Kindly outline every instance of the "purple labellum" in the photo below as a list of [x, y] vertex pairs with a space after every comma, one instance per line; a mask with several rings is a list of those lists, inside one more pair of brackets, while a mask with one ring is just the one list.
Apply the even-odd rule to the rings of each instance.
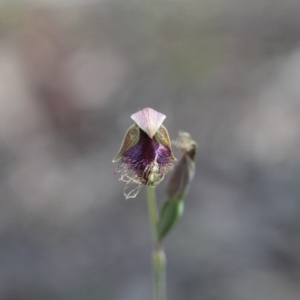
[[[140, 138], [138, 143], [124, 153], [122, 159], [122, 163], [126, 164], [128, 169], [132, 171], [137, 175], [143, 185], [156, 186], [161, 180], [165, 172], [165, 167], [169, 168], [171, 153], [170, 149], [158, 143], [155, 139], [151, 139], [144, 131], [140, 129]], [[151, 176], [153, 169], [158, 174], [154, 174], [153, 179]]]

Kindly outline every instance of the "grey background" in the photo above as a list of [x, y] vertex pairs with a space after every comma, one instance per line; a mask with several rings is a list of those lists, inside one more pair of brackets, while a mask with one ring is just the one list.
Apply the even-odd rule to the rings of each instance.
[[[300, 298], [300, 183], [300, 42], [300, 2], [295, 0], [281, 1], [270, 0], [248, 1], [244, 0], [82, 1], [0, 1], [0, 7], [0, 299], [9, 300], [37, 299], [92, 300], [97, 299], [134, 300], [151, 299], [151, 239], [144, 189], [135, 200], [124, 201], [122, 184], [114, 173], [115, 166], [110, 162], [118, 150], [126, 129], [131, 125], [130, 115], [144, 107], [151, 107], [167, 115], [165, 123], [173, 140], [181, 129], [190, 132], [199, 145], [196, 175], [186, 202], [186, 209], [183, 218], [165, 242], [168, 264], [168, 299], [179, 300], [296, 300]], [[158, 198], [163, 199], [167, 178], [157, 189]]]

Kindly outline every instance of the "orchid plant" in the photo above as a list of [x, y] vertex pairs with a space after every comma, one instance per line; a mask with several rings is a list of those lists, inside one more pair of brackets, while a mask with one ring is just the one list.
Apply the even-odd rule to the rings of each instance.
[[[167, 130], [162, 124], [166, 117], [165, 115], [150, 108], [145, 108], [130, 116], [134, 123], [127, 131], [118, 153], [113, 160], [113, 162], [119, 162], [119, 166], [117, 170], [121, 175], [119, 180], [125, 182], [124, 195], [126, 199], [136, 197], [143, 186], [147, 186], [147, 198], [150, 221], [153, 239], [153, 259], [154, 291], [153, 295], [155, 300], [166, 300], [166, 259], [162, 243], [163, 240], [174, 226], [182, 215], [184, 210], [184, 200], [195, 172], [195, 157], [197, 150], [197, 144], [187, 132], [179, 132], [179, 137], [173, 144], [183, 152], [182, 157], [174, 169], [173, 163], [176, 159], [172, 152], [171, 143]], [[154, 188], [158, 186], [165, 176], [170, 170], [174, 170], [167, 186], [166, 199], [159, 210], [157, 206]]]

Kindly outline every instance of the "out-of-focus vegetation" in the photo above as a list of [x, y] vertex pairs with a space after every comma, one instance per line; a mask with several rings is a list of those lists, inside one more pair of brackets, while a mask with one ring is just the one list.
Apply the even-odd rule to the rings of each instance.
[[[0, 299], [64, 299], [121, 299], [151, 299], [151, 270], [150, 261], [151, 243], [145, 197], [142, 191], [135, 200], [124, 201], [122, 184], [117, 181], [111, 161], [117, 151], [125, 129], [131, 125], [130, 115], [144, 107], [151, 107], [167, 115], [166, 125], [173, 140], [179, 130], [189, 131], [198, 144], [197, 172], [185, 205], [185, 215], [167, 243], [169, 299], [210, 300], [299, 300], [300, 234], [300, 90], [299, 86], [300, 68], [300, 2], [291, 0], [280, 2], [272, 0], [240, 1], [229, 0], [105, 1], [7, 1], [0, 1], [0, 77]], [[157, 188], [158, 196], [164, 196], [164, 183]]]

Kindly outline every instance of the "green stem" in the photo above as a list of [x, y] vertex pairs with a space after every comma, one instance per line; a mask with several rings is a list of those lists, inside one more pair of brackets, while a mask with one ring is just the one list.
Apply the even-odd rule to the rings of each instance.
[[154, 188], [147, 186], [147, 194], [148, 210], [149, 214], [152, 236], [154, 243], [156, 240], [157, 232], [156, 228], [158, 220], [158, 212], [156, 202], [155, 192]]
[[158, 213], [154, 188], [147, 186], [147, 195], [148, 209], [151, 229], [153, 241], [153, 267], [154, 287], [153, 300], [166, 300], [166, 286], [165, 282], [166, 272], [166, 260], [164, 251], [161, 243], [157, 237], [157, 231]]

